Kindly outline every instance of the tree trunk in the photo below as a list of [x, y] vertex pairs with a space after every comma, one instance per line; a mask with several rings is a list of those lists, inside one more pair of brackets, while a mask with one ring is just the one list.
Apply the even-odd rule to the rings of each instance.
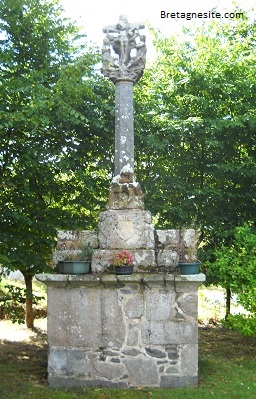
[[33, 304], [33, 300], [32, 281], [32, 276], [30, 275], [23, 274], [24, 276], [26, 288], [26, 307], [25, 312], [26, 326], [29, 328], [33, 329], [34, 327], [34, 323]]
[[230, 288], [226, 288], [226, 310], [225, 319], [226, 321], [229, 315], [230, 315], [231, 309], [231, 290]]

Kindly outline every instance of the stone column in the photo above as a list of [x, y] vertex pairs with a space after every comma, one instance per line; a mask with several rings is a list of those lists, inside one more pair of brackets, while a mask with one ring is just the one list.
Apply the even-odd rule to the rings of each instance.
[[[109, 200], [107, 206], [107, 210], [123, 210], [144, 209], [143, 193], [138, 182], [136, 182], [134, 175], [134, 134], [133, 111], [133, 85], [137, 83], [144, 71], [146, 60], [146, 54], [145, 35], [141, 34], [141, 29], [145, 28], [144, 23], [129, 23], [126, 17], [122, 15], [117, 24], [105, 27], [103, 30], [106, 35], [103, 42], [102, 54], [103, 58], [102, 69], [102, 73], [115, 84], [115, 155], [114, 176], [112, 180], [109, 192]], [[132, 211], [129, 218], [133, 219]]]
[[117, 81], [115, 85], [116, 86], [115, 95], [115, 176], [120, 174], [121, 171], [124, 166], [129, 165], [132, 171], [134, 168], [134, 137], [133, 114], [133, 81], [123, 80], [121, 81]]
[[115, 104], [115, 176], [126, 175], [122, 179], [120, 183], [129, 183], [133, 182], [134, 165], [134, 140], [133, 117], [133, 85], [136, 84], [142, 75], [145, 67], [146, 55], [145, 35], [141, 34], [140, 30], [145, 28], [144, 23], [128, 23], [126, 16], [122, 15], [116, 25], [111, 25], [104, 28], [103, 31], [106, 35], [104, 39], [102, 51], [103, 60], [102, 69], [102, 73], [114, 83], [116, 91]]

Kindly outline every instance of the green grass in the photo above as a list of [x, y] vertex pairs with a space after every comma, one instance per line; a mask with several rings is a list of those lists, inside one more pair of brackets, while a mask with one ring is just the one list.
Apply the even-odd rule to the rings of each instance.
[[199, 386], [195, 388], [161, 389], [156, 388], [126, 389], [90, 389], [86, 388], [74, 389], [53, 389], [48, 387], [46, 371], [47, 363], [47, 348], [45, 335], [39, 334], [33, 343], [0, 341], [0, 399], [7, 399], [116, 399], [132, 398], [145, 399], [207, 399], [211, 398], [224, 399], [256, 399], [256, 338], [243, 337], [240, 333], [228, 330], [216, 328], [200, 328], [199, 351], [200, 358], [199, 365]]

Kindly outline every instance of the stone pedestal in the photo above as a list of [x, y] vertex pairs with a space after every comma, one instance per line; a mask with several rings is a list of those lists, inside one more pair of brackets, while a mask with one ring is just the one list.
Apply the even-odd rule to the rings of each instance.
[[48, 380], [51, 387], [72, 387], [77, 386], [100, 387], [180, 387], [198, 384], [198, 333], [197, 314], [198, 288], [205, 280], [205, 275], [183, 276], [165, 273], [139, 273], [131, 276], [99, 275], [95, 274], [80, 276], [41, 274], [36, 276], [38, 280], [46, 284], [48, 291], [48, 334], [49, 352], [48, 365]]
[[124, 249], [129, 250], [134, 256], [134, 261], [135, 271], [147, 270], [148, 271], [156, 268], [155, 249], [155, 242], [154, 229], [151, 223], [151, 216], [150, 212], [139, 209], [120, 209], [118, 210], [112, 209], [102, 212], [101, 212], [99, 220], [99, 230], [98, 235], [99, 249], [95, 250], [92, 259], [92, 271], [95, 272], [103, 271], [111, 265], [111, 261], [116, 253]]
[[112, 210], [101, 212], [99, 222], [99, 233], [98, 237], [99, 241], [99, 248], [102, 249], [154, 249], [155, 247], [154, 229], [151, 223], [151, 215], [149, 211], [135, 210], [130, 210]]

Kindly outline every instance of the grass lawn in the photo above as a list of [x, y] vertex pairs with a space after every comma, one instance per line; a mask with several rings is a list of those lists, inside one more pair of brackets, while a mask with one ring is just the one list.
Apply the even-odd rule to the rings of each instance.
[[157, 399], [207, 399], [211, 398], [226, 399], [256, 399], [256, 338], [243, 337], [240, 333], [221, 328], [207, 327], [202, 327], [199, 332], [200, 337], [199, 342], [199, 372], [200, 380], [198, 388], [161, 389], [157, 388], [125, 389], [92, 389], [82, 388], [74, 390], [54, 389], [48, 387], [46, 370], [47, 366], [47, 347], [45, 334], [40, 333], [30, 342], [15, 342], [4, 340], [0, 341], [0, 399], [74, 399], [91, 398], [98, 399], [133, 398], [144, 399], [148, 398]]

